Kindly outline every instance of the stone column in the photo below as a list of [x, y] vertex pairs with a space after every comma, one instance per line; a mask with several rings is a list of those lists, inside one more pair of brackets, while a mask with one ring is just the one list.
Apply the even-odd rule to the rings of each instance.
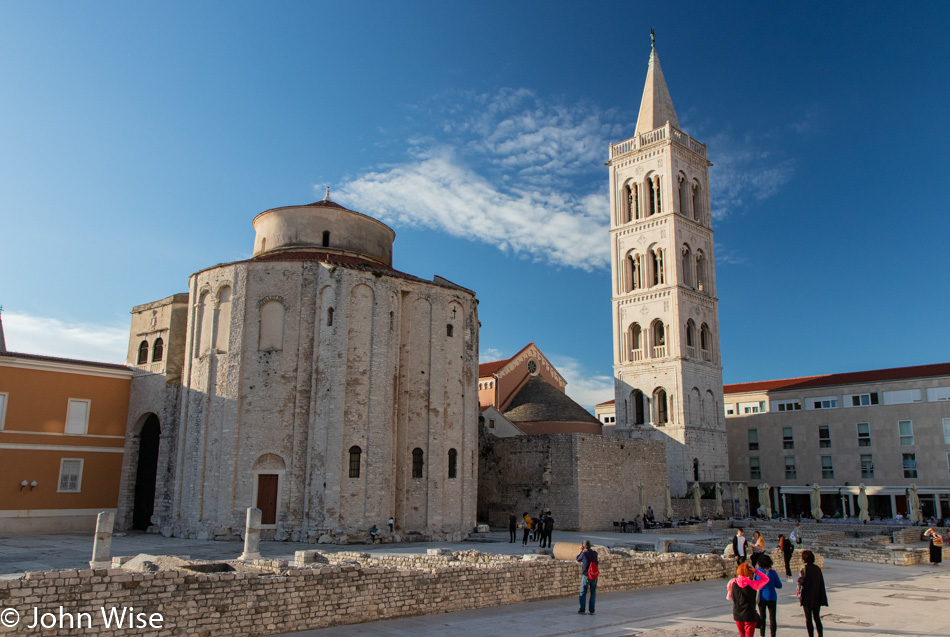
[[239, 559], [243, 561], [249, 561], [262, 558], [259, 551], [262, 511], [257, 508], [251, 507], [247, 509], [244, 551]]
[[91, 568], [109, 568], [111, 565], [111, 544], [115, 520], [115, 511], [106, 511], [98, 514], [94, 543], [92, 559], [89, 564]]

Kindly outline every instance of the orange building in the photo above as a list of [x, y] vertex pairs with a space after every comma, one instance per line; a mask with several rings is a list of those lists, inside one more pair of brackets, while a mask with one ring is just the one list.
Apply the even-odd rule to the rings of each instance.
[[505, 419], [506, 431], [494, 431], [496, 422], [489, 417], [486, 423], [486, 429], [497, 436], [506, 436], [516, 431], [522, 434], [578, 433], [602, 434], [601, 422], [565, 394], [566, 382], [533, 342], [508, 359], [479, 364], [479, 401], [482, 412], [493, 406]]
[[116, 510], [124, 447], [125, 422], [128, 414], [132, 370], [123, 365], [64, 359], [4, 351], [0, 325], [0, 532], [63, 532], [93, 530], [98, 512]]

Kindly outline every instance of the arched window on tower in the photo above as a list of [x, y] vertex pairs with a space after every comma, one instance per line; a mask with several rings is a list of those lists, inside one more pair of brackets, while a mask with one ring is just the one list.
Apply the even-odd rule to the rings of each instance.
[[693, 467], [693, 480], [697, 482], [699, 481], [699, 462], [697, 458], [694, 458], [692, 463]]
[[634, 253], [629, 253], [625, 261], [625, 291], [629, 292], [638, 290], [642, 288], [642, 260], [641, 255]]
[[702, 251], [698, 250], [696, 254], [696, 271], [697, 289], [702, 292], [705, 292], [707, 287], [706, 276], [706, 265], [704, 255]]
[[685, 286], [692, 287], [693, 282], [692, 269], [692, 254], [688, 244], [683, 244], [681, 249], [682, 263], [683, 283]]
[[687, 357], [696, 357], [695, 350], [696, 330], [695, 325], [692, 319], [688, 319], [686, 326], [686, 335]]
[[627, 360], [631, 362], [638, 362], [643, 360], [643, 339], [642, 330], [638, 323], [633, 323], [628, 329], [627, 336], [629, 352], [629, 356]]
[[455, 479], [457, 476], [457, 452], [454, 448], [449, 450], [448, 455], [448, 479]]
[[149, 345], [147, 340], [144, 340], [140, 343], [138, 351], [137, 364], [140, 365], [148, 363], [148, 355]]
[[334, 312], [334, 307], [329, 307], [327, 313], [327, 318], [326, 325], [328, 326], [332, 326], [333, 324]]
[[645, 418], [644, 395], [639, 389], [633, 389], [630, 400], [633, 405], [633, 414], [634, 420], [633, 424], [638, 425], [645, 424]]
[[658, 177], [652, 177], [652, 176], [647, 179], [646, 187], [649, 193], [649, 198], [647, 214], [646, 216], [650, 216], [659, 212], [659, 202]]
[[663, 249], [661, 248], [656, 248], [650, 251], [652, 262], [652, 277], [654, 286], [664, 284], [665, 282], [664, 258]]
[[668, 399], [666, 391], [662, 388], [658, 388], [654, 393], [655, 417], [655, 424], [660, 425], [664, 425], [669, 423]]
[[712, 339], [711, 331], [707, 324], [703, 323], [700, 334], [702, 358], [707, 361], [712, 361], [711, 343]]
[[423, 478], [424, 460], [423, 449], [416, 447], [412, 452], [412, 478]]
[[285, 312], [283, 304], [279, 300], [273, 299], [261, 304], [260, 311], [259, 351], [279, 351], [283, 349], [284, 326], [284, 318]]
[[322, 246], [325, 247], [329, 247], [330, 245], [330, 232], [325, 230], [322, 234]]
[[702, 194], [701, 189], [697, 181], [694, 180], [691, 187], [693, 216], [694, 220], [701, 222], [705, 221], [702, 208]]
[[352, 446], [349, 450], [349, 478], [360, 478], [361, 460], [361, 448], [358, 446]]
[[620, 217], [618, 221], [619, 224], [625, 224], [630, 222], [632, 218], [632, 209], [633, 191], [630, 183], [624, 185], [621, 191], [620, 204], [621, 204]]
[[679, 213], [689, 218], [690, 214], [691, 195], [690, 190], [690, 183], [683, 172], [682, 172], [677, 175], [678, 185]]
[[220, 352], [227, 352], [229, 347], [229, 334], [231, 319], [231, 302], [232, 292], [230, 286], [225, 286], [219, 291], [218, 298], [218, 305], [214, 322], [214, 331], [213, 348]]
[[653, 358], [663, 358], [667, 356], [666, 339], [666, 330], [662, 321], [658, 320], [653, 323]]
[[164, 343], [162, 338], [158, 337], [154, 342], [153, 347], [152, 362], [158, 362], [162, 361], [163, 357]]

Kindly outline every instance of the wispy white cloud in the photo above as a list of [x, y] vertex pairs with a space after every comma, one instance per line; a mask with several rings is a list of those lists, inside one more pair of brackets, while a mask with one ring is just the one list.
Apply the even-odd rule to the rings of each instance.
[[568, 357], [555, 355], [548, 357], [567, 382], [566, 392], [573, 400], [593, 413], [594, 405], [614, 398], [614, 380], [612, 376], [589, 372], [578, 360]]
[[13, 352], [24, 353], [109, 363], [124, 363], [126, 358], [129, 338], [128, 328], [85, 323], [71, 323], [57, 319], [10, 312], [3, 312], [2, 319], [7, 350]]
[[739, 141], [723, 133], [714, 137], [709, 144], [711, 158], [715, 166], [710, 172], [710, 185], [714, 219], [721, 220], [753, 201], [758, 202], [775, 195], [794, 175], [795, 164], [793, 160], [776, 156], [772, 149], [778, 140], [767, 134], [763, 140], [748, 136]]
[[480, 363], [491, 362], [505, 359], [510, 357], [502, 353], [502, 351], [495, 348], [486, 348], [488, 349], [481, 350], [479, 354], [479, 359]]

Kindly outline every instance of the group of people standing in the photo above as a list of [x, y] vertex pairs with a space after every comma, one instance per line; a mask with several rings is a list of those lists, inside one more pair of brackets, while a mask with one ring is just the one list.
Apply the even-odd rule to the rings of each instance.
[[515, 515], [511, 513], [508, 520], [509, 538], [509, 543], [515, 543], [518, 528], [523, 529], [522, 544], [526, 546], [529, 540], [539, 542], [540, 548], [551, 547], [554, 523], [551, 511], [541, 511], [537, 517], [531, 517], [527, 511], [523, 513], [521, 522], [518, 521]]
[[[773, 560], [765, 551], [765, 540], [757, 530], [750, 541], [739, 528], [733, 541], [733, 552], [737, 562], [736, 576], [727, 585], [727, 599], [733, 600], [733, 615], [741, 637], [753, 637], [756, 629], [764, 637], [767, 617], [771, 637], [775, 637], [777, 630], [776, 610], [777, 606], [777, 590], [783, 587], [781, 578], [772, 568]], [[809, 637], [813, 637], [816, 630], [819, 637], [823, 636], [823, 628], [820, 617], [820, 607], [829, 606], [821, 569], [815, 563], [814, 552], [804, 549], [801, 554], [803, 565], [797, 581], [797, 595], [805, 616], [806, 629]], [[779, 535], [779, 544], [785, 563], [787, 582], [791, 581], [790, 561], [796, 547], [802, 547], [800, 524], [789, 536]]]

